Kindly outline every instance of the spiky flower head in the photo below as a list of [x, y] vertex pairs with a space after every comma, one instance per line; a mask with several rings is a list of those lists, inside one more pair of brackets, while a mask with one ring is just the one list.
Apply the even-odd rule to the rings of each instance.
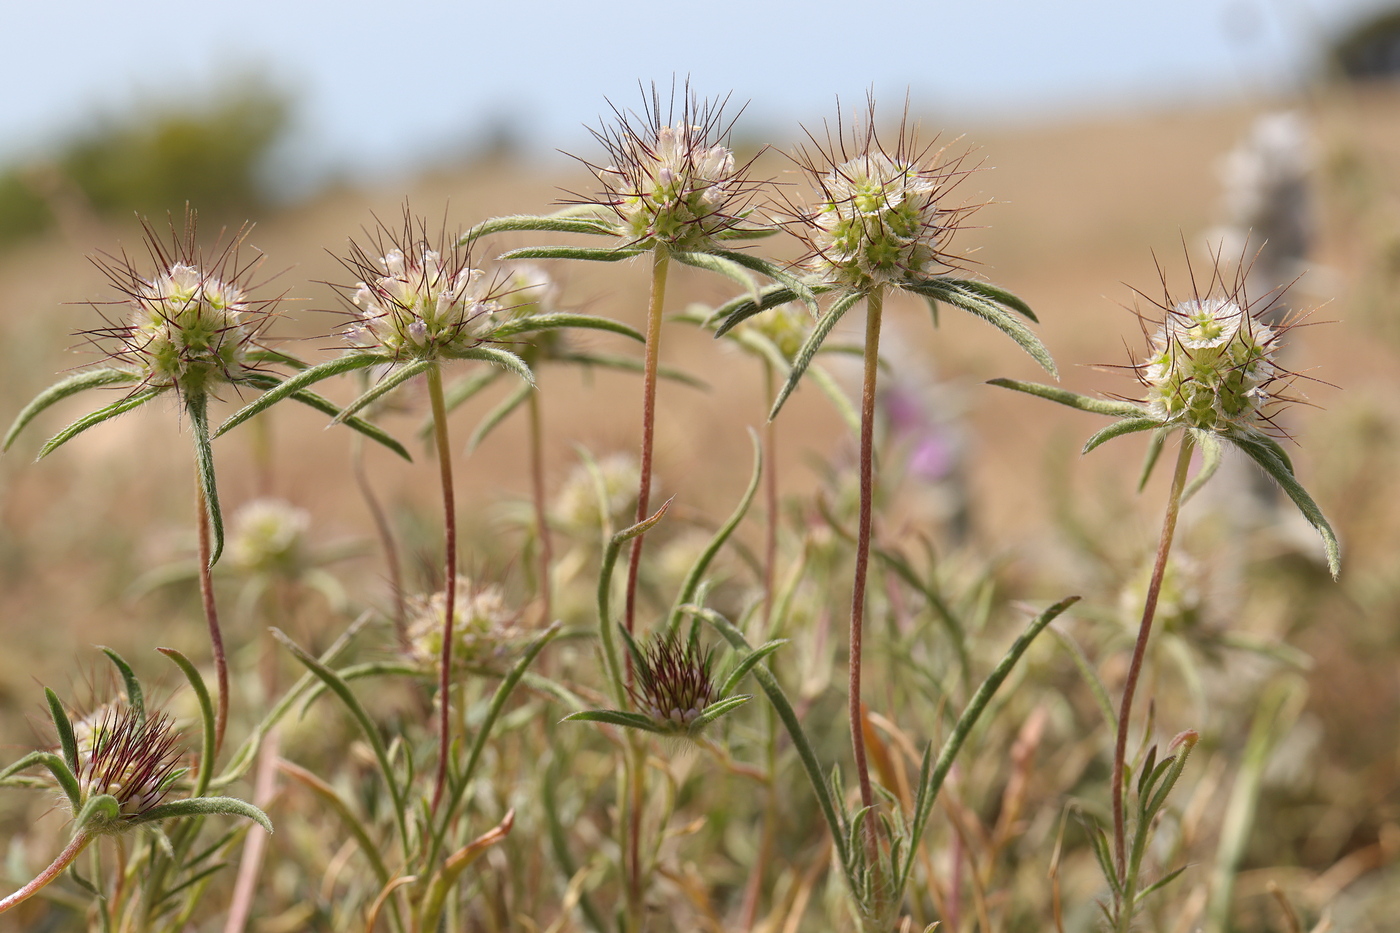
[[250, 228], [241, 228], [226, 244], [215, 243], [209, 260], [196, 241], [196, 213], [187, 209], [182, 230], [172, 220], [168, 237], [159, 233], [149, 222], [143, 221], [147, 251], [155, 271], [142, 272], [128, 256], [99, 255], [93, 261], [124, 298], [115, 304], [127, 308], [124, 319], [84, 334], [100, 346], [113, 361], [138, 370], [143, 386], [174, 390], [185, 396], [211, 393], [223, 384], [239, 382], [251, 366], [247, 358], [280, 299], [255, 300], [249, 296], [250, 279], [261, 262], [261, 253], [246, 261], [240, 250]]
[[588, 541], [595, 541], [604, 526], [615, 528], [626, 524], [628, 515], [635, 507], [640, 471], [636, 458], [627, 453], [614, 453], [592, 464], [580, 464], [570, 474], [554, 500], [552, 511], [556, 526], [567, 533]]
[[[502, 590], [497, 585], [475, 586], [470, 579], [458, 576], [455, 588], [452, 661], [454, 669], [494, 672], [524, 644], [527, 634], [519, 626], [520, 612], [509, 605]], [[406, 651], [410, 659], [425, 671], [437, 671], [441, 662], [446, 599], [444, 591], [410, 601]]]
[[617, 123], [591, 132], [606, 150], [607, 162], [601, 166], [583, 160], [604, 188], [596, 196], [576, 198], [579, 203], [600, 205], [616, 215], [618, 234], [631, 245], [647, 249], [661, 243], [682, 251], [700, 251], [712, 246], [715, 239], [740, 224], [748, 212], [755, 192], [762, 183], [745, 178], [749, 164], [739, 166], [726, 143], [734, 122], [723, 115], [727, 97], [716, 105], [698, 99], [686, 86], [682, 92], [678, 113], [674, 87], [665, 109], [655, 84], [640, 113], [613, 108]]
[[872, 99], [847, 134], [839, 120], [834, 132], [828, 126], [824, 143], [808, 132], [813, 148], [802, 148], [794, 159], [819, 192], [815, 205], [792, 209], [790, 226], [809, 248], [806, 265], [823, 280], [839, 287], [863, 290], [918, 281], [956, 267], [947, 250], [948, 241], [964, 217], [979, 205], [951, 204], [950, 193], [971, 170], [963, 168], [964, 155], [944, 161], [945, 149], [919, 143], [917, 127], [909, 126], [907, 110], [899, 126], [892, 149], [885, 146], [876, 130]]
[[718, 691], [712, 677], [713, 651], [701, 649], [697, 642], [681, 638], [674, 633], [656, 635], [641, 649], [635, 669], [636, 679], [629, 689], [632, 700], [638, 711], [651, 718], [656, 725], [678, 734], [688, 734], [703, 712], [717, 699]]
[[105, 705], [89, 716], [73, 724], [78, 766], [76, 773], [84, 800], [96, 795], [109, 795], [117, 800], [121, 820], [98, 831], [119, 831], [124, 820], [143, 815], [159, 805], [181, 773], [179, 737], [168, 714], [145, 715], [135, 707], [123, 702]]
[[355, 309], [353, 322], [343, 335], [355, 347], [386, 353], [402, 360], [433, 360], [453, 358], [479, 345], [493, 327], [493, 316], [502, 310], [500, 281], [473, 267], [468, 250], [458, 242], [461, 238], [442, 235], [430, 241], [425, 224], [405, 212], [402, 230], [392, 231], [381, 225], [367, 248], [352, 242], [350, 255], [341, 263], [360, 280], [344, 290]]
[[1164, 314], [1151, 337], [1148, 357], [1134, 367], [1146, 390], [1145, 402], [1148, 415], [1166, 426], [1180, 426], [1227, 435], [1259, 434], [1273, 427], [1271, 418], [1278, 404], [1289, 400], [1279, 393], [1294, 376], [1276, 363], [1274, 357], [1287, 323], [1274, 328], [1263, 322], [1272, 302], [1249, 303], [1240, 278], [1232, 287], [1221, 287], [1218, 269], [1212, 284], [1220, 287], [1224, 294], [1208, 294], [1173, 303], [1170, 297], [1156, 305]]
[[266, 498], [251, 501], [240, 508], [233, 518], [230, 550], [233, 561], [242, 570], [249, 573], [272, 574], [290, 578], [297, 576], [306, 564], [306, 534], [310, 521], [309, 513], [283, 500]]

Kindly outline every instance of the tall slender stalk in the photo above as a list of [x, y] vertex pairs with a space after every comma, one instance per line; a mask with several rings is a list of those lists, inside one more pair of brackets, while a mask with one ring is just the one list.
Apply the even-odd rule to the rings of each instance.
[[448, 434], [445, 403], [440, 366], [434, 365], [426, 371], [434, 426], [435, 443], [438, 455], [444, 512], [445, 540], [444, 622], [440, 663], [439, 702], [439, 757], [431, 809], [435, 813], [446, 786], [447, 766], [451, 745], [451, 731], [449, 693], [451, 682], [451, 668], [457, 568], [457, 530], [450, 442]]
[[[202, 604], [210, 636], [212, 656], [216, 671], [217, 697], [215, 724], [215, 756], [221, 750], [227, 721], [229, 682], [227, 662], [212, 582], [210, 519], [204, 489], [196, 476], [196, 500], [199, 577]], [[213, 762], [201, 763], [201, 768], [213, 768]]]
[[[670, 257], [669, 249], [659, 242], [653, 249], [652, 279], [646, 333], [642, 437], [636, 522], [640, 523], [648, 517], [652, 469], [657, 375], [662, 315]], [[625, 595], [624, 624], [629, 632], [635, 632], [635, 599], [644, 535], [639, 535], [633, 540], [630, 552]], [[627, 661], [628, 682], [632, 676], [632, 662], [629, 654]]]
[[352, 474], [369, 511], [383, 550], [393, 597], [395, 632], [400, 646], [407, 646], [406, 609], [398, 549], [389, 517], [373, 488], [365, 465], [363, 439], [357, 433], [352, 440]]
[[[860, 503], [856, 559], [849, 638], [849, 715], [855, 761], [863, 807], [874, 807], [874, 797], [866, 758], [861, 697], [862, 636], [871, 533], [873, 490], [873, 439], [881, 322], [883, 306], [883, 289], [877, 286], [866, 295], [867, 315], [864, 355], [859, 465]], [[871, 864], [875, 862], [877, 844], [875, 819], [864, 820], [865, 839]]]
[[[764, 426], [764, 461], [765, 465], [764, 494], [767, 518], [765, 533], [764, 562], [763, 632], [765, 637], [771, 629], [776, 574], [779, 510], [776, 455], [777, 440], [775, 419], [769, 419]], [[775, 376], [773, 365], [764, 359], [764, 399], [774, 398]]]
[[549, 625], [552, 613], [552, 594], [551, 569], [553, 556], [552, 537], [548, 519], [545, 487], [542, 412], [538, 390], [532, 390], [528, 397], [530, 425], [530, 460], [538, 552], [538, 569], [541, 600], [541, 625]]
[[37, 876], [18, 890], [0, 901], [0, 914], [27, 900], [62, 874], [95, 837], [90, 833], [78, 832], [56, 859]]
[[1124, 816], [1124, 790], [1123, 783], [1129, 722], [1133, 698], [1139, 678], [1173, 539], [1194, 444], [1191, 432], [1184, 431], [1168, 498], [1165, 517], [1137, 638], [1126, 681], [1120, 706], [1111, 784], [1113, 798], [1114, 850], [1117, 871], [1120, 879], [1126, 876], [1126, 850]]

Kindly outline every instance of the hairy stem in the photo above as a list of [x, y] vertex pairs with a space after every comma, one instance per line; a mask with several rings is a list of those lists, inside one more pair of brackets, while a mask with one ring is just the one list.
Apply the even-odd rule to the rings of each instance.
[[56, 859], [37, 876], [17, 891], [0, 901], [0, 914], [27, 900], [62, 874], [86, 847], [94, 837], [86, 833], [79, 832], [69, 843]]
[[[636, 522], [640, 523], [648, 517], [652, 469], [656, 390], [662, 315], [670, 258], [668, 248], [658, 244], [653, 250], [652, 280], [647, 323], [644, 368], [644, 396], [640, 470]], [[630, 551], [625, 596], [624, 624], [629, 632], [635, 632], [635, 599], [644, 535], [638, 535], [633, 541]], [[632, 662], [629, 654], [627, 661], [628, 683], [632, 677]]]
[[[209, 512], [203, 487], [196, 478], [196, 501], [199, 577], [202, 604], [210, 636], [212, 656], [216, 671], [217, 693], [215, 720], [215, 755], [219, 755], [224, 739], [228, 709], [229, 680], [227, 661], [216, 604], [210, 563], [211, 551], [211, 536]], [[206, 768], [213, 768], [214, 762], [200, 765]]]
[[532, 390], [528, 398], [530, 423], [530, 460], [538, 552], [538, 569], [541, 600], [541, 625], [548, 625], [551, 620], [552, 606], [551, 568], [553, 555], [552, 538], [548, 520], [544, 468], [544, 446], [541, 404], [538, 390]]
[[[866, 584], [870, 553], [873, 491], [873, 438], [881, 321], [883, 306], [883, 290], [877, 287], [867, 295], [867, 321], [864, 350], [859, 467], [860, 502], [856, 559], [849, 638], [849, 715], [855, 761], [863, 807], [873, 807], [875, 802], [866, 757], [861, 696], [862, 642]], [[877, 852], [876, 821], [873, 817], [864, 820], [864, 833], [870, 864], [875, 864]]]
[[1124, 814], [1124, 774], [1129, 722], [1133, 698], [1139, 678], [1173, 539], [1194, 444], [1191, 434], [1184, 431], [1169, 494], [1163, 526], [1137, 638], [1128, 673], [1120, 706], [1111, 784], [1114, 828], [1114, 855], [1119, 878], [1123, 880], [1126, 869], [1126, 852]]
[[451, 733], [449, 693], [451, 682], [451, 669], [456, 590], [457, 550], [457, 535], [454, 486], [441, 368], [435, 365], [427, 370], [427, 375], [442, 489], [445, 531], [444, 621], [440, 662], [439, 699], [439, 756], [431, 809], [435, 813], [446, 786], [448, 760], [450, 756]]

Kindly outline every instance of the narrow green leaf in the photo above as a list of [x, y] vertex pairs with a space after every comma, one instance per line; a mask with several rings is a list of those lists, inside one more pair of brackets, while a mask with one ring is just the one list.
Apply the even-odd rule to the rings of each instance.
[[529, 384], [534, 385], [534, 375], [526, 363], [517, 355], [508, 351], [484, 346], [479, 346], [454, 354], [454, 359], [477, 360], [487, 362], [513, 373]]
[[1158, 429], [1162, 423], [1156, 419], [1148, 417], [1134, 417], [1121, 419], [1095, 433], [1084, 444], [1081, 453], [1086, 454], [1109, 440], [1128, 434]]
[[692, 602], [697, 588], [714, 558], [746, 515], [758, 488], [764, 465], [762, 444], [757, 433], [750, 427], [749, 432], [753, 453], [753, 464], [749, 483], [737, 506], [727, 521], [719, 528], [691, 567], [681, 587], [668, 617], [665, 631], [669, 634], [675, 633], [680, 622], [682, 606]]
[[1340, 574], [1340, 548], [1339, 543], [1330, 525], [1318, 506], [1295, 477], [1287, 461], [1279, 457], [1275, 451], [1278, 445], [1260, 435], [1234, 436], [1229, 438], [1275, 479], [1321, 536], [1325, 546], [1328, 568], [1334, 580]]
[[797, 300], [797, 294], [794, 289], [781, 285], [765, 287], [759, 291], [757, 296], [744, 295], [731, 300], [715, 309], [710, 316], [710, 320], [722, 320], [715, 332], [715, 338], [724, 336], [740, 323], [765, 310]]
[[511, 393], [482, 418], [468, 439], [466, 447], [468, 453], [474, 452], [480, 444], [492, 431], [529, 398], [531, 393], [537, 391], [536, 387], [528, 383], [520, 383]]
[[[944, 781], [964, 743], [996, 692], [1034, 640], [1051, 622], [1079, 600], [1079, 596], [1071, 596], [1051, 606], [1039, 615], [1016, 640], [998, 664], [987, 676], [969, 701], [944, 743], [929, 778], [928, 791], [919, 795], [924, 802], [924, 809], [913, 814], [909, 846], [911, 851], [917, 849], [933, 806]], [[907, 885], [912, 858], [898, 879], [895, 890], [902, 893]]]
[[128, 703], [134, 708], [137, 714], [138, 722], [144, 723], [146, 718], [143, 689], [134, 671], [126, 661], [113, 649], [103, 646], [99, 646], [101, 650], [116, 667], [122, 679]]
[[186, 396], [186, 409], [190, 417], [195, 450], [198, 478], [213, 537], [209, 566], [213, 567], [221, 557], [224, 544], [224, 528], [220, 498], [218, 492], [207, 417], [207, 407], [208, 397], [203, 392]]
[[101, 832], [121, 822], [121, 805], [115, 796], [108, 794], [94, 794], [89, 796], [75, 816], [74, 822], [78, 832]]
[[481, 237], [507, 232], [551, 232], [614, 236], [618, 233], [613, 226], [600, 218], [556, 216], [513, 215], [490, 219], [480, 223], [471, 228], [458, 239], [458, 246], [468, 246]]
[[39, 414], [49, 407], [70, 396], [87, 389], [115, 385], [132, 384], [140, 381], [140, 374], [133, 371], [113, 368], [101, 368], [76, 373], [48, 387], [26, 405], [15, 418], [5, 435], [0, 450], [7, 451], [20, 432]]
[[342, 423], [404, 383], [426, 372], [438, 364], [432, 360], [415, 360], [400, 366], [395, 367], [359, 396], [336, 414], [331, 423], [332, 425]]
[[[582, 353], [575, 352], [561, 355], [555, 358], [556, 362], [578, 364], [622, 371], [639, 373], [644, 372], [644, 360], [608, 354]], [[662, 365], [658, 367], [657, 373], [659, 377], [684, 384], [697, 389], [707, 390], [711, 387], [703, 380], [676, 368]]]
[[1143, 889], [1137, 896], [1136, 900], [1140, 902], [1145, 898], [1168, 885], [1185, 871], [1188, 866], [1184, 865], [1172, 871], [1155, 882]]
[[88, 429], [138, 407], [162, 394], [165, 390], [161, 388], [146, 388], [74, 421], [47, 441], [41, 449], [36, 459], [42, 459], [70, 440]]
[[776, 639], [768, 642], [742, 656], [740, 661], [735, 668], [726, 678], [720, 688], [718, 695], [722, 698], [728, 697], [755, 665], [763, 661], [780, 647], [788, 643], [788, 639]]
[[860, 427], [860, 416], [849, 398], [836, 381], [824, 368], [814, 363], [808, 367], [808, 377], [827, 397], [853, 435], [859, 435]]
[[36, 765], [42, 765], [46, 767], [58, 783], [68, 799], [72, 810], [76, 813], [81, 805], [82, 792], [74, 770], [69, 768], [63, 757], [51, 752], [35, 751], [27, 754], [12, 764], [0, 771], [0, 785], [4, 783], [20, 772]]
[[1035, 323], [1039, 323], [1038, 318], [1027, 303], [1012, 293], [995, 285], [977, 280], [946, 278], [941, 277], [924, 281], [927, 283], [944, 283], [972, 293], [1013, 310]]
[[635, 729], [647, 732], [662, 734], [668, 731], [657, 726], [650, 717], [638, 713], [615, 710], [586, 710], [569, 715], [563, 718], [562, 722], [578, 721], [587, 722], [594, 722]]
[[[853, 890], [859, 881], [853, 876], [853, 865], [844, 830], [844, 815], [840, 815], [835, 802], [841, 795], [834, 796], [824, 777], [817, 757], [796, 713], [779, 684], [765, 665], [759, 664], [752, 669], [754, 677], [767, 696], [792, 740], [830, 830], [839, 861]], [[752, 650], [741, 632], [719, 613], [700, 607], [686, 607], [689, 611], [710, 625], [736, 649], [743, 651]]]
[[137, 824], [179, 817], [210, 815], [223, 815], [240, 816], [254, 821], [269, 833], [273, 833], [273, 826], [264, 812], [252, 804], [232, 797], [198, 797], [189, 799], [160, 804], [130, 819], [130, 823]]
[[[357, 417], [351, 417], [344, 420], [345, 426], [356, 431], [386, 447], [406, 460], [412, 463], [412, 457], [403, 445], [378, 426]], [[308, 390], [298, 390], [288, 397], [333, 417], [340, 413], [341, 407], [321, 396]], [[281, 383], [277, 377], [259, 373], [256, 377], [245, 377], [244, 381], [264, 390], [274, 388]]]
[[1140, 494], [1145, 487], [1159, 459], [1167, 437], [1171, 432], [1171, 428], [1159, 428], [1150, 439], [1139, 478], [1137, 490]]
[[630, 247], [612, 248], [558, 247], [531, 247], [512, 250], [497, 257], [502, 260], [537, 259], [568, 259], [588, 261], [613, 262], [634, 258], [649, 251], [645, 249]]
[[1118, 417], [1141, 417], [1145, 414], [1142, 406], [1127, 402], [1093, 398], [1056, 387], [1002, 378], [989, 380], [988, 384], [1006, 388], [1040, 397], [1081, 410], [1090, 412]]
[[800, 278], [791, 274], [775, 263], [756, 255], [734, 250], [711, 248], [708, 252], [756, 272], [786, 287], [816, 315], [818, 309], [815, 294], [815, 290]]
[[297, 660], [334, 692], [354, 718], [374, 754], [393, 803], [401, 841], [406, 848], [409, 844], [404, 798], [390, 762], [390, 758], [377, 728], [368, 714], [343, 679], [335, 672], [304, 650], [280, 630], [273, 628], [272, 635], [287, 648]]
[[1005, 310], [1002, 305], [985, 297], [977, 290], [963, 288], [958, 280], [936, 280], [937, 284], [924, 285], [909, 289], [927, 297], [931, 297], [960, 308], [992, 324], [1012, 339], [1053, 377], [1058, 378], [1058, 372], [1052, 357], [1037, 336], [1027, 327]]
[[553, 329], [570, 328], [599, 330], [619, 334], [644, 343], [646, 337], [634, 328], [621, 322], [601, 317], [576, 313], [557, 312], [553, 313], [528, 314], [508, 321], [492, 331], [488, 339], [495, 341], [505, 340], [523, 334]]
[[717, 701], [705, 708], [689, 727], [692, 733], [696, 733], [721, 717], [729, 713], [748, 702], [752, 697], [748, 695], [736, 695]]
[[744, 267], [724, 257], [705, 252], [670, 251], [671, 257], [684, 264], [727, 277], [749, 292], [756, 294], [755, 281]]
[[1116, 899], [1121, 898], [1122, 894], [1121, 884], [1114, 866], [1114, 860], [1109, 850], [1106, 833], [1097, 825], [1088, 826], [1088, 833], [1094, 853], [1099, 864], [1101, 871], [1109, 885]]
[[45, 687], [45, 693], [65, 763], [75, 775], [79, 769], [76, 740], [71, 721], [58, 696], [52, 689]]
[[1202, 464], [1198, 473], [1186, 487], [1180, 500], [1184, 503], [1194, 496], [1217, 471], [1223, 459], [1223, 446], [1216, 434], [1206, 431], [1194, 431], [1197, 444], [1202, 452]]
[[200, 709], [201, 719], [201, 754], [194, 791], [196, 797], [202, 797], [208, 789], [214, 771], [216, 754], [215, 745], [216, 738], [214, 705], [207, 687], [197, 668], [184, 654], [173, 648], [161, 647], [156, 650], [169, 658], [179, 667], [194, 691]]
[[[259, 363], [273, 363], [287, 366], [296, 371], [302, 371], [310, 367], [307, 363], [290, 355], [268, 347], [259, 347], [249, 350], [245, 355], [245, 361]], [[267, 372], [260, 375], [273, 375]], [[271, 377], [277, 379], [276, 375]]]
[[396, 362], [393, 357], [383, 354], [353, 352], [299, 372], [285, 380], [236, 412], [223, 422], [213, 436], [218, 437], [276, 403], [325, 379], [348, 372], [377, 365]]
[[279, 770], [302, 785], [328, 805], [355, 839], [361, 851], [369, 862], [377, 880], [381, 887], [390, 883], [390, 874], [378, 847], [371, 838], [363, 820], [357, 815], [348, 801], [327, 782], [308, 770], [290, 762], [279, 761]]
[[1052, 627], [1050, 631], [1059, 641], [1070, 656], [1090, 690], [1092, 696], [1106, 724], [1110, 735], [1117, 732], [1117, 717], [1107, 691], [1101, 680], [1078, 644], [1066, 633], [1057, 628]]
[[799, 381], [823, 343], [847, 311], [864, 297], [864, 293], [856, 291], [845, 294], [837, 299], [819, 319], [794, 359], [787, 380], [770, 410], [769, 420], [773, 420]]

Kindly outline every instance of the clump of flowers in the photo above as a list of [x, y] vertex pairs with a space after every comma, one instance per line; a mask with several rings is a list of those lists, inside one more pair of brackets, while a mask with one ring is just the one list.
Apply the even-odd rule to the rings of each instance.
[[1256, 431], [1269, 422], [1264, 409], [1273, 398], [1268, 387], [1283, 375], [1272, 359], [1279, 335], [1231, 297], [1192, 298], [1171, 308], [1151, 341], [1151, 355], [1137, 368], [1148, 391], [1145, 401], [1148, 413], [1164, 424], [1182, 424], [1188, 427], [1221, 433]]
[[462, 351], [476, 347], [491, 330], [494, 315], [502, 310], [500, 282], [489, 279], [481, 269], [473, 268], [465, 248], [454, 245], [444, 250], [434, 249], [421, 231], [416, 235], [407, 219], [403, 237], [387, 245], [379, 241], [370, 252], [355, 243], [345, 264], [359, 278], [349, 296], [359, 313], [344, 335], [354, 347], [385, 352], [396, 359], [428, 360], [458, 357]]
[[[453, 621], [451, 629], [454, 642], [451, 654], [454, 670], [495, 671], [528, 641], [528, 633], [519, 627], [520, 613], [508, 604], [501, 588], [493, 584], [475, 588], [471, 580], [459, 576], [455, 585]], [[438, 669], [442, 655], [446, 594], [440, 591], [430, 596], [416, 598], [410, 602], [407, 630], [406, 652], [413, 664], [424, 670], [431, 671]]]
[[722, 115], [726, 100], [712, 106], [685, 91], [679, 115], [673, 99], [664, 117], [659, 91], [653, 86], [649, 104], [640, 114], [615, 110], [618, 124], [591, 131], [607, 152], [605, 165], [584, 162], [604, 187], [595, 197], [579, 200], [600, 205], [616, 215], [616, 233], [638, 248], [648, 249], [661, 242], [681, 251], [703, 250], [727, 232], [737, 227], [747, 215], [758, 184], [744, 177], [749, 165], [738, 166], [733, 153], [725, 144], [733, 123]]
[[197, 395], [212, 391], [222, 384], [240, 382], [253, 363], [248, 357], [279, 299], [251, 299], [249, 279], [261, 262], [261, 254], [245, 263], [240, 249], [250, 228], [240, 229], [226, 245], [213, 247], [214, 260], [207, 262], [196, 241], [196, 223], [194, 213], [187, 214], [183, 232], [172, 226], [167, 240], [146, 224], [146, 245], [157, 271], [144, 274], [127, 257], [99, 256], [93, 261], [124, 298], [116, 303], [128, 309], [121, 322], [85, 334], [105, 349], [111, 361], [136, 370], [144, 387], [175, 390], [184, 395]]
[[279, 499], [260, 499], [244, 504], [233, 517], [230, 550], [232, 560], [243, 572], [295, 577], [306, 564], [306, 535], [310, 521], [309, 512]]
[[[179, 767], [181, 757], [178, 736], [170, 716], [162, 712], [149, 717], [136, 708], [124, 703], [106, 705], [88, 717], [72, 724], [79, 765], [77, 776], [84, 798], [107, 794], [116, 799], [119, 817], [125, 819], [147, 813], [163, 800], [173, 784], [185, 771]], [[119, 828], [111, 825], [99, 831]]]

